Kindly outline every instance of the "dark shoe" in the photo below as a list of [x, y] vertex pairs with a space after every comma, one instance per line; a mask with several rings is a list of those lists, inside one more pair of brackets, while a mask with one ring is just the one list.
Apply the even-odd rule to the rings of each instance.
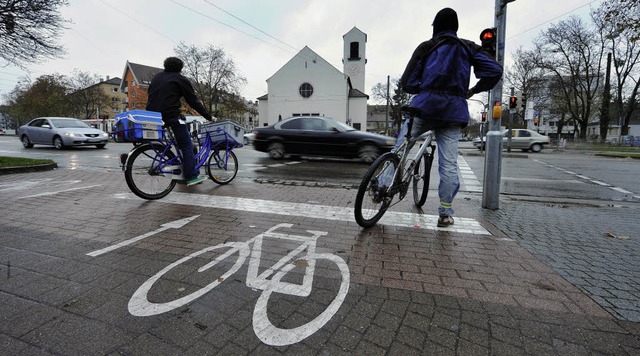
[[189, 186], [195, 185], [201, 183], [207, 179], [205, 176], [199, 176], [201, 177], [196, 177], [188, 180], [186, 181], [186, 185]]
[[446, 227], [450, 226], [454, 224], [454, 218], [448, 215], [440, 215], [438, 219], [437, 226], [438, 227]]

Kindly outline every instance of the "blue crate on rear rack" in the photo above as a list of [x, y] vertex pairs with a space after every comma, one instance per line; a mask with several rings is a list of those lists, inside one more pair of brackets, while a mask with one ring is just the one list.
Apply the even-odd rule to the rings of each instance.
[[113, 139], [117, 142], [138, 142], [148, 140], [160, 140], [164, 138], [163, 129], [163, 123], [161, 113], [157, 112], [141, 110], [133, 110], [121, 113], [115, 116], [116, 122], [112, 133]]
[[214, 146], [239, 147], [243, 146], [244, 128], [236, 123], [231, 121], [222, 121], [220, 122], [210, 122], [202, 124], [200, 130], [199, 137], [202, 142], [206, 136], [206, 133], [209, 133]]

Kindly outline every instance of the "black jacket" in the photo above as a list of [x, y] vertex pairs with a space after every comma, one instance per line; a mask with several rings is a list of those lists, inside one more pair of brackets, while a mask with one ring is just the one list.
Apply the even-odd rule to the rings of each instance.
[[168, 72], [164, 71], [156, 74], [153, 78], [149, 87], [148, 94], [148, 101], [146, 110], [160, 112], [164, 122], [168, 123], [179, 118], [181, 114], [181, 102], [180, 100], [183, 96], [188, 105], [195, 110], [207, 120], [211, 120], [211, 116], [196, 96], [193, 88], [189, 80], [184, 76], [176, 72]]

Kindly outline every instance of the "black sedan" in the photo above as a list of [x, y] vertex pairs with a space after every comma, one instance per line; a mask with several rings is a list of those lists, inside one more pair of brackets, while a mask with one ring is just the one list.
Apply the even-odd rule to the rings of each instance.
[[305, 155], [358, 158], [368, 163], [372, 162], [383, 153], [391, 150], [395, 143], [395, 138], [372, 133], [362, 132], [332, 118], [316, 116], [301, 116], [286, 119], [268, 127], [258, 128], [254, 131], [255, 135], [253, 143], [256, 150], [269, 153], [270, 157], [281, 160], [286, 154], [293, 155]]

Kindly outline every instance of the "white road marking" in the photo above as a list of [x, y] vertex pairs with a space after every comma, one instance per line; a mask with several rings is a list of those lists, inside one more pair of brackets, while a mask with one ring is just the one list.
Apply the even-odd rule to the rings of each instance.
[[640, 195], [634, 195], [635, 193], [622, 188], [616, 187], [609, 184], [605, 182], [600, 181], [584, 175], [579, 174], [575, 172], [566, 170], [538, 160], [534, 159], [532, 160], [536, 162], [556, 169], [562, 172], [572, 175], [576, 177], [598, 185], [609, 188], [613, 190], [627, 195], [631, 195], [635, 199], [640, 199]]
[[622, 188], [615, 187], [611, 187], [611, 189], [619, 192], [625, 194], [633, 194], [633, 192], [631, 192]]
[[191, 217], [173, 221], [168, 223], [162, 224], [160, 229], [155, 230], [147, 233], [121, 242], [117, 244], [98, 250], [86, 254], [93, 257], [98, 256], [117, 249], [134, 243], [141, 240], [153, 235], [171, 228], [176, 229], [180, 228], [199, 217], [201, 215], [196, 215]]
[[[298, 203], [256, 199], [198, 194], [173, 192], [166, 197], [156, 201], [161, 203], [176, 204], [259, 213], [316, 218], [338, 221], [354, 222], [354, 212], [352, 208], [302, 203]], [[436, 227], [438, 215], [429, 215], [403, 212], [387, 211], [379, 223], [383, 225], [401, 226], [479, 235], [492, 235], [474, 219], [469, 218], [455, 217], [455, 223], [452, 227], [444, 228]], [[141, 199], [130, 193], [113, 194], [113, 198], [137, 200]]]
[[474, 192], [482, 192], [483, 188], [482, 184], [480, 182], [475, 174], [469, 166], [463, 156], [458, 156], [458, 164], [461, 178], [463, 185], [467, 191]]
[[98, 185], [93, 185], [81, 187], [72, 188], [64, 190], [52, 192], [47, 192], [26, 196], [15, 198], [18, 199], [23, 199], [36, 197], [54, 195], [61, 193], [72, 191], [87, 189], [98, 187], [102, 186], [102, 184], [96, 184]]

